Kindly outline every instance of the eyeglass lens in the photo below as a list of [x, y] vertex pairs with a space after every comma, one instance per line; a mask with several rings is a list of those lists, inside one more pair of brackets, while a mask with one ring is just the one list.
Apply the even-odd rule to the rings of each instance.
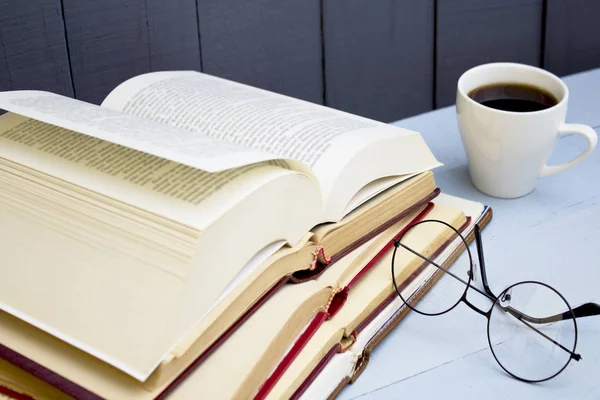
[[[402, 291], [398, 293], [405, 304], [418, 313], [431, 316], [443, 314], [456, 306], [460, 301], [466, 291], [471, 280], [472, 261], [469, 254], [466, 250], [466, 244], [456, 230], [451, 227], [435, 220], [425, 220], [414, 225], [399, 238], [396, 253], [393, 259], [395, 265], [408, 265], [408, 269], [416, 269], [417, 273], [430, 274], [444, 267], [447, 273], [438, 274], [438, 280], [434, 287], [426, 296], [418, 301], [418, 297]], [[452, 263], [442, 263], [443, 259], [457, 249], [461, 256]], [[433, 261], [437, 264], [437, 267], [429, 263], [426, 259]]]
[[577, 335], [575, 318], [550, 318], [570, 313], [570, 307], [558, 292], [549, 286], [535, 282], [521, 282], [510, 287], [501, 293], [491, 310], [488, 322], [488, 337], [491, 350], [499, 364], [511, 375], [527, 381], [540, 381], [549, 379], [563, 370], [571, 359], [571, 353], [575, 348]]

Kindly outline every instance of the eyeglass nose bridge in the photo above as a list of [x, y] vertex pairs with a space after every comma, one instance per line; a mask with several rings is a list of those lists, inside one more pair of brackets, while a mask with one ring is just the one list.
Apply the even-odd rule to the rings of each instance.
[[477, 313], [484, 316], [489, 320], [491, 313], [492, 309], [485, 311], [476, 306], [470, 302], [467, 298], [467, 292], [465, 292], [460, 300], [464, 303], [470, 308]]

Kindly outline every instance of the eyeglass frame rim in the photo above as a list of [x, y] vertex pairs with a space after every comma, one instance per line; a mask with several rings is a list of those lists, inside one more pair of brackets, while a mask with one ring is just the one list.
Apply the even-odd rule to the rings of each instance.
[[[489, 286], [486, 273], [480, 224], [474, 224], [474, 239], [476, 246], [481, 276], [482, 284], [484, 288], [483, 292], [479, 289], [471, 285], [473, 278], [473, 258], [470, 249], [469, 244], [464, 236], [455, 228], [447, 222], [435, 219], [425, 219], [417, 222], [413, 224], [397, 238], [394, 238], [394, 247], [391, 264], [393, 285], [397, 294], [405, 305], [414, 311], [422, 315], [429, 316], [437, 316], [442, 315], [454, 309], [459, 303], [463, 302], [470, 308], [477, 313], [486, 317], [488, 322], [486, 331], [489, 347], [495, 360], [500, 367], [513, 378], [528, 383], [540, 383], [554, 378], [566, 369], [573, 358], [580, 360], [581, 356], [575, 353], [578, 340], [578, 330], [576, 316], [571, 306], [564, 296], [558, 290], [547, 284], [539, 281], [529, 280], [516, 282], [510, 285], [506, 288], [497, 296], [492, 292]], [[556, 293], [564, 301], [568, 308], [574, 325], [575, 338], [571, 355], [561, 369], [549, 377], [537, 380], [533, 380], [520, 377], [510, 372], [498, 359], [493, 350], [490, 334], [490, 324], [492, 311], [502, 295], [515, 286], [527, 283], [538, 284], [547, 287]], [[413, 308], [402, 296], [398, 287], [395, 276], [394, 263], [396, 253], [400, 243], [400, 239], [414, 227], [426, 222], [438, 222], [450, 228], [460, 237], [466, 248], [470, 263], [469, 270], [469, 278], [466, 285], [465, 290], [456, 303], [446, 310], [435, 314], [426, 313]], [[487, 312], [477, 307], [467, 300], [467, 294], [469, 287], [489, 298], [493, 302], [490, 308]], [[442, 268], [445, 273], [452, 274]]]
[[[433, 219], [425, 219], [417, 222], [413, 224], [397, 238], [394, 238], [394, 249], [392, 254], [391, 271], [393, 285], [397, 294], [406, 306], [416, 313], [426, 316], [437, 316], [442, 315], [452, 310], [462, 302], [464, 302], [475, 311], [480, 314], [485, 315], [484, 311], [477, 308], [466, 300], [466, 294], [471, 286], [470, 284], [473, 279], [473, 259], [467, 240], [452, 226], [444, 221]], [[465, 287], [465, 289], [459, 299], [449, 308], [438, 313], [426, 313], [412, 307], [403, 297], [396, 282], [395, 271], [395, 267], [394, 263], [399, 242], [402, 237], [413, 228], [425, 222], [438, 222], [449, 227], [457, 233], [464, 244], [466, 248], [469, 259], [469, 278]], [[444, 272], [448, 273], [450, 272], [446, 271]]]

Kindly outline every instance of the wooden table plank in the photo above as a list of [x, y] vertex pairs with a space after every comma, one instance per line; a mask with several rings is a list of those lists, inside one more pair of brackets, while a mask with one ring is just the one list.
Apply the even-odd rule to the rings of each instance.
[[433, 88], [434, 0], [409, 0], [385, 1], [351, 0], [328, 0], [323, 2], [323, 12], [326, 88], [326, 104], [334, 108], [386, 122], [431, 110], [433, 106]]
[[202, 52], [203, 71], [218, 76], [320, 104], [323, 103], [322, 56], [319, 0], [258, 0], [250, 1], [228, 0], [197, 0]]
[[50, 91], [64, 95], [73, 96], [71, 76], [60, 0], [36, 0], [20, 1], [0, 0], [0, 91], [30, 89]]
[[[517, 381], [502, 372], [495, 362], [488, 348], [483, 347], [463, 356], [457, 358], [400, 382], [394, 383], [358, 397], [364, 400], [403, 399], [413, 395], [422, 400], [446, 398], [451, 399], [588, 399], [598, 399], [600, 395], [597, 373], [599, 369], [592, 370], [588, 361], [600, 358], [600, 348], [597, 344], [597, 339], [600, 334], [600, 325], [588, 319], [578, 323], [580, 334], [580, 342], [578, 350], [587, 362], [572, 363], [557, 379], [540, 384], [528, 384]], [[480, 320], [473, 329], [480, 330], [480, 334], [484, 336], [486, 326]], [[455, 333], [461, 334], [462, 330], [459, 326]], [[404, 361], [397, 352], [399, 363]], [[377, 356], [370, 362], [379, 362]], [[477, 314], [472, 317], [478, 319]]]
[[63, 0], [68, 41], [70, 50], [72, 71], [76, 97], [83, 100], [99, 104], [110, 91], [125, 80], [137, 75], [147, 72], [168, 69], [200, 69], [200, 53], [195, 0], [133, 0], [125, 2], [120, 0]]
[[600, 13], [600, 2], [596, 0], [554, 0], [547, 3], [544, 63], [545, 68], [559, 75], [569, 74], [596, 67], [600, 64], [600, 26], [597, 21]]
[[510, 61], [539, 66], [540, 57], [542, 26], [542, 0], [504, 0], [500, 1], [478, 0], [438, 0], [436, 46], [437, 55], [436, 76], [436, 108], [455, 103], [455, 85], [461, 73], [473, 66], [484, 63], [498, 61]]

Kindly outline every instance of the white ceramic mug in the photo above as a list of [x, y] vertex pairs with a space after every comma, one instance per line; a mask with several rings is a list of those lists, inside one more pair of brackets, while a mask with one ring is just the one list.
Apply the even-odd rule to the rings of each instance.
[[[514, 198], [526, 195], [534, 189], [537, 178], [552, 175], [572, 167], [587, 157], [597, 145], [597, 135], [591, 127], [579, 124], [565, 124], [569, 91], [564, 82], [556, 76], [539, 68], [515, 63], [492, 63], [478, 66], [466, 71], [460, 78], [458, 82], [456, 108], [461, 137], [467, 156], [472, 183], [482, 192], [495, 197]], [[469, 97], [469, 93], [480, 87], [502, 83], [525, 84], [538, 87], [552, 94], [559, 101], [556, 105], [540, 111], [528, 112], [515, 112], [499, 110], [482, 105]], [[559, 137], [568, 134], [580, 134], [588, 140], [588, 148], [580, 155], [568, 163], [552, 166], [545, 165]]]

